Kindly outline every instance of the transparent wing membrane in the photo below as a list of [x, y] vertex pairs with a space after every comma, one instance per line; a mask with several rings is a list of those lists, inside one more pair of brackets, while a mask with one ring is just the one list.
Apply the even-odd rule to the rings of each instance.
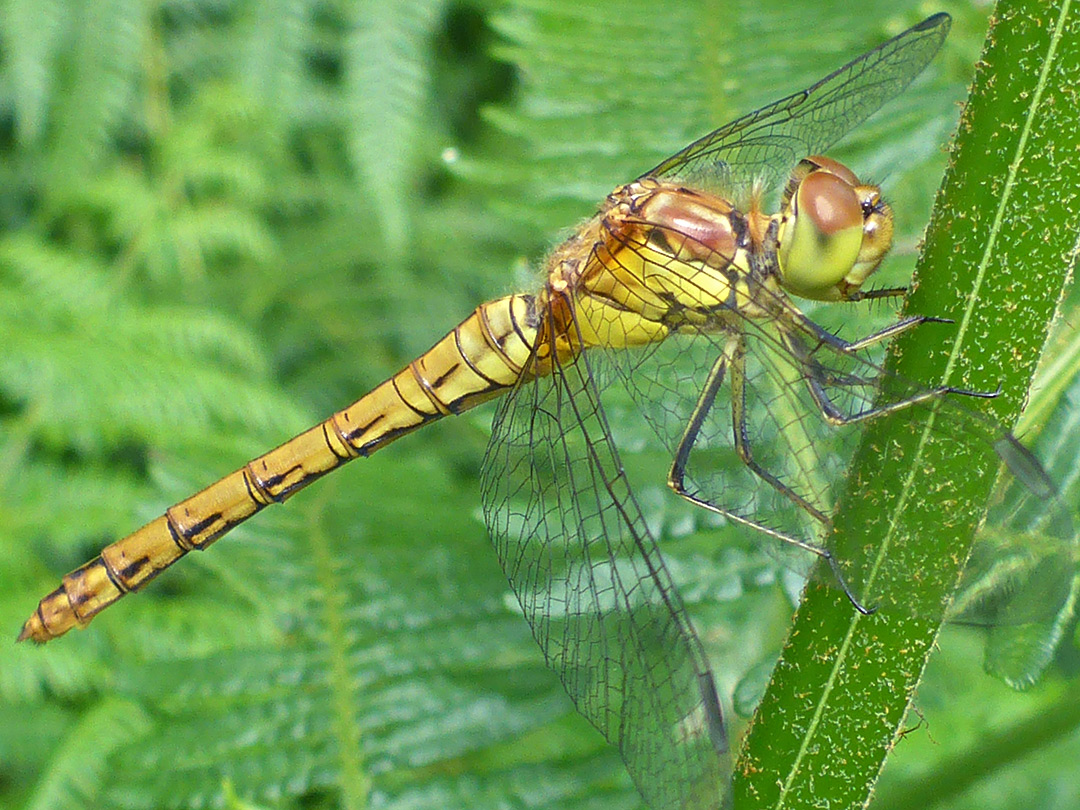
[[551, 376], [521, 383], [498, 409], [481, 485], [485, 519], [502, 565], [548, 664], [556, 671], [577, 708], [621, 753], [632, 777], [652, 808], [719, 807], [727, 743], [710, 668], [663, 560], [634, 499], [610, 435], [587, 355], [557, 368]]
[[[1033, 572], [1050, 558], [1069, 572], [1068, 586], [1051, 577], [1034, 614], [1035, 596], [1028, 590], [1025, 622], [1036, 645], [1050, 649], [1048, 622], [1060, 623], [1073, 601], [1072, 578], [1076, 571], [1075, 532], [1068, 508], [1056, 497], [1054, 486], [1039, 461], [1005, 429], [964, 402], [995, 395], [947, 388], [929, 389], [885, 371], [882, 362], [888, 339], [911, 328], [948, 329], [948, 324], [921, 325], [937, 319], [909, 318], [851, 343], [834, 336], [804, 317], [783, 294], [760, 288], [755, 293], [757, 309], [775, 312], [774, 318], [751, 318], [738, 309], [723, 308], [724, 317], [702, 318], [703, 326], [681, 326], [682, 333], [636, 350], [601, 350], [604, 365], [630, 397], [671, 458], [686, 495], [732, 519], [785, 541], [794, 554], [785, 554], [785, 564], [805, 571], [814, 558], [797, 550], [824, 552], [822, 545], [865, 421], [901, 411], [913, 430], [928, 428], [944, 440], [977, 440], [1009, 470], [1002, 501], [992, 513], [986, 534], [1003, 533], [1022, 547], [1027, 581], [1040, 580]], [[990, 587], [990, 577], [982, 577], [983, 603], [992, 592], [998, 599], [1020, 589], [1008, 586], [1019, 577], [1016, 548], [1000, 552], [1014, 563], [1010, 579], [1001, 574], [1004, 559], [997, 568], [998, 587]], [[626, 251], [637, 256], [647, 248], [646, 243], [623, 239]], [[997, 611], [1015, 628], [1018, 605]], [[1014, 657], [1019, 634], [1012, 630]]]
[[947, 14], [937, 14], [848, 64], [803, 91], [795, 93], [707, 134], [642, 176], [676, 179], [691, 186], [723, 193], [740, 191], [757, 182], [770, 189], [786, 180], [788, 172], [803, 157], [822, 153], [906, 88], [934, 57], [948, 34], [951, 22]]
[[[1074, 625], [1080, 586], [1080, 543], [1069, 508], [1054, 491], [1054, 484], [1041, 464], [1011, 436], [1003, 455], [1018, 457], [1013, 463], [1032, 469], [1026, 479], [1007, 477], [1000, 481], [986, 520], [954, 600], [953, 613], [957, 621], [987, 627], [986, 670], [1017, 688], [1025, 688], [1037, 681], [1051, 661], [1061, 641]], [[1066, 483], [1073, 476], [1079, 436], [1072, 425], [1049, 424], [1037, 448], [1050, 469]], [[1057, 409], [1071, 419], [1068, 406]]]

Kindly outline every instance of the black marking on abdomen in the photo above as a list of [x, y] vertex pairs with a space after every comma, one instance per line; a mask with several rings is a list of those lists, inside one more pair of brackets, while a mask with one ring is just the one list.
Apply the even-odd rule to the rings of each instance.
[[293, 484], [282, 489], [279, 495], [275, 500], [276, 503], [282, 503], [293, 494], [321, 476], [323, 473], [317, 474], [307, 474], [303, 476]]
[[174, 523], [169, 511], [166, 511], [165, 516], [167, 525], [171, 539], [180, 551], [185, 554], [192, 550], [193, 546], [189, 545], [185, 545], [185, 539], [182, 534]]
[[427, 419], [419, 425], [402, 428], [396, 428], [382, 434], [358, 448], [359, 455], [366, 457], [379, 449], [384, 445], [397, 438], [408, 433], [426, 423]]
[[126, 566], [123, 572], [114, 572], [104, 557], [99, 555], [98, 559], [100, 560], [107, 577], [114, 586], [119, 590], [121, 594], [127, 593], [132, 589], [125, 585], [120, 577], [131, 578], [127, 576], [127, 572], [132, 566]]
[[[367, 423], [349, 431], [344, 436], [348, 443], [356, 449], [353, 443], [355, 438], [372, 430], [378, 423], [386, 418], [385, 413], [379, 413]], [[398, 395], [400, 399], [400, 393]]]
[[446, 405], [453, 415], [458, 415], [471, 407], [470, 401], [477, 397], [480, 397], [493, 392], [506, 389], [511, 386], [502, 383], [492, 382], [491, 384], [483, 388], [476, 389], [465, 394]]
[[[69, 592], [65, 589], [65, 593], [72, 608], [78, 618], [78, 608], [82, 607], [93, 594], [84, 589], [73, 594]], [[78, 571], [85, 576], [85, 573], [93, 567], [94, 563], [82, 566]]]
[[[355, 451], [351, 444], [337, 425], [337, 413], [329, 419], [323, 422], [321, 426], [325, 444], [331, 453], [341, 464], [355, 457], [353, 454]], [[336, 450], [328, 432], [328, 425], [345, 449], [345, 455], [342, 455]]]
[[[265, 490], [268, 500], [275, 503], [280, 503], [284, 501], [290, 493], [307, 481], [310, 476], [303, 474], [303, 469], [302, 465], [292, 465], [283, 472], [266, 479], [258, 482], [260, 488]], [[298, 470], [302, 473], [300, 477], [300, 483], [287, 488], [275, 495], [272, 490], [292, 476]]]
[[[191, 539], [196, 536], [202, 534], [205, 529], [223, 520], [223, 516], [221, 512], [213, 512], [205, 517], [203, 520], [192, 525], [190, 533], [185, 533], [185, 537], [191, 544], [191, 548], [198, 549], [220, 536], [221, 532], [219, 532], [200, 544]], [[228, 524], [230, 528], [232, 524]]]
[[242, 470], [242, 476], [248, 496], [252, 502], [257, 508], [263, 504], [267, 499], [272, 499], [270, 495], [264, 489], [251, 469], [250, 464]]
[[[402, 394], [396, 383], [396, 378], [392, 378], [390, 381], [399, 399], [403, 404], [417, 415], [423, 419], [427, 418], [428, 415], [414, 407]], [[413, 371], [414, 377], [418, 376]]]
[[[438, 388], [440, 386], [460, 368], [460, 363], [455, 363], [445, 372], [437, 378], [428, 384], [434, 389]], [[417, 373], [419, 376], [419, 371]]]
[[[499, 339], [495, 334], [487, 314], [487, 308], [483, 306], [477, 309], [478, 320], [485, 343], [498, 355], [504, 364], [516, 374], [520, 374], [521, 368], [508, 355]], [[521, 333], [514, 318], [513, 307], [509, 307], [509, 313], [513, 331], [521, 337]]]
[[[146, 556], [132, 561], [121, 570], [117, 575], [130, 580], [139, 578], [140, 574], [150, 565], [150, 560]], [[109, 579], [119, 587], [121, 591], [125, 593], [133, 588], [122, 587], [110, 574]], [[105, 565], [106, 570], [108, 574], [109, 565]]]
[[498, 385], [497, 381], [493, 380], [481, 371], [472, 361], [462, 347], [460, 341], [460, 325], [453, 330], [455, 340], [455, 344], [459, 355], [473, 373], [491, 385]]

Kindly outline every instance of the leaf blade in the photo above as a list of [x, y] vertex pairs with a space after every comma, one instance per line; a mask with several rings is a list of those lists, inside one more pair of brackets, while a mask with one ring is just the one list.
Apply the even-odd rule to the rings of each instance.
[[[848, 584], [870, 584], [869, 600], [883, 609], [875, 616], [859, 617], [834, 588], [810, 587], [739, 764], [735, 799], [769, 807], [864, 806], [887, 754], [899, 738], [906, 710], [937, 637], [947, 602], [967, 555], [998, 465], [991, 453], [970, 444], [938, 441], [932, 434], [932, 421], [914, 432], [901, 416], [871, 425], [849, 481], [849, 496], [838, 515], [834, 549], [842, 559], [859, 558]], [[1053, 239], [1031, 246], [1031, 195], [1036, 188], [1053, 188], [1075, 168], [1076, 155], [1063, 155], [1077, 128], [1060, 114], [1076, 84], [1068, 72], [1075, 57], [1058, 47], [1080, 24], [1067, 2], [1042, 12], [1022, 3], [1001, 4], [984, 59], [921, 263], [918, 294], [910, 301], [911, 310], [956, 319], [956, 334], [939, 349], [926, 351], [927, 334], [914, 335], [894, 346], [895, 369], [901, 376], [979, 390], [993, 390], [1000, 381], [1006, 394], [990, 405], [996, 420], [1014, 423], [1042, 345], [1064, 281], [1071, 270], [1080, 211], [1075, 193], [1062, 201]], [[1030, 272], [1010, 278], [1008, 264], [1017, 251], [1043, 264], [1043, 276]], [[1040, 59], [1040, 70], [1015, 69], [1027, 59]], [[1055, 156], [1051, 161], [1032, 161], [1032, 150]], [[970, 266], [977, 268], [975, 285], [966, 277]], [[1011, 318], [1017, 308], [1024, 309], [1018, 324]], [[1004, 78], [999, 71], [1011, 65], [1014, 72]], [[1025, 228], [1005, 227], [1018, 220]]]

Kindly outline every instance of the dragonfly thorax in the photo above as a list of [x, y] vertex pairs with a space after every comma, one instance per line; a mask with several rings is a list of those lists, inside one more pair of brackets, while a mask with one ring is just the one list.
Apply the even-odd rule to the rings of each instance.
[[844, 165], [826, 157], [814, 156], [802, 160], [794, 171], [784, 192], [778, 239], [778, 261], [781, 280], [785, 288], [799, 296], [816, 300], [837, 301], [849, 299], [878, 267], [891, 245], [893, 226], [891, 208], [882, 200], [878, 186], [863, 183]]
[[548, 286], [541, 296], [541, 304], [555, 296], [572, 298], [578, 335], [570, 335], [572, 345], [626, 347], [659, 341], [676, 332], [722, 331], [742, 318], [771, 318], [779, 301], [780, 276], [776, 254], [779, 217], [768, 217], [755, 207], [744, 213], [719, 195], [647, 177], [616, 189], [607, 199], [603, 208], [548, 259]]
[[761, 265], [751, 259], [761, 252], [760, 231], [769, 233], [774, 246], [776, 228], [771, 219], [762, 215], [759, 229], [725, 198], [648, 177], [614, 190], [599, 214], [583, 226], [572, 240], [591, 242], [587, 262], [573, 266], [563, 258], [562, 246], [553, 255], [548, 288], [553, 291], [556, 280], [574, 293], [576, 315], [583, 345], [632, 346], [663, 340], [671, 333], [692, 330], [716, 331], [732, 318], [767, 316], [758, 306], [756, 291], [766, 280], [750, 268]]

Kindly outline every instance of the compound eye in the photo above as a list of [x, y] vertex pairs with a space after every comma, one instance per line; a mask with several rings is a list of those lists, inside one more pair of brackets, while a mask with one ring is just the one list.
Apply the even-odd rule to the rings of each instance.
[[817, 171], [805, 178], [801, 184], [797, 195], [798, 215], [808, 217], [824, 239], [852, 227], [861, 230], [863, 220], [862, 205], [851, 184], [842, 178], [827, 171]]
[[804, 162], [811, 164], [819, 169], [832, 174], [840, 178], [853, 188], [860, 185], [858, 178], [847, 166], [834, 159], [824, 156], [816, 155], [804, 159]]
[[823, 168], [811, 172], [802, 179], [794, 193], [787, 219], [781, 229], [779, 258], [783, 284], [796, 295], [819, 300], [830, 300], [836, 297], [838, 284], [845, 279], [857, 261], [863, 238], [863, 214], [861, 201], [850, 183], [842, 177]]

